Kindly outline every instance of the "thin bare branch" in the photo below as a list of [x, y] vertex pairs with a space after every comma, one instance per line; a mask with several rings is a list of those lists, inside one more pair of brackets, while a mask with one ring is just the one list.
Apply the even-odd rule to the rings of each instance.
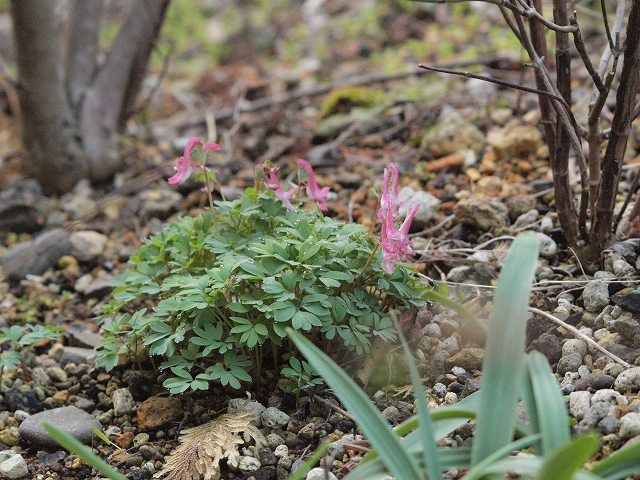
[[[617, 0], [616, 15], [613, 28], [611, 32], [612, 39], [614, 39], [619, 35], [622, 30], [624, 21], [627, 4], [627, 0]], [[608, 42], [599, 64], [598, 71], [599, 76], [603, 78], [609, 66], [614, 50], [612, 47], [610, 42]], [[598, 92], [597, 88], [594, 86], [591, 97], [591, 103], [595, 102]], [[615, 48], [615, 43], [613, 43], [613, 44]]]
[[584, 65], [593, 80], [598, 91], [602, 93], [605, 89], [604, 83], [594, 66], [587, 52], [581, 32], [578, 26], [577, 16], [577, 12], [574, 11], [574, 15], [570, 17], [570, 23], [578, 28], [573, 34], [574, 43]]
[[459, 71], [436, 67], [431, 67], [420, 63], [417, 67], [430, 71], [465, 77], [484, 81], [506, 87], [538, 95], [547, 96], [563, 104], [564, 108], [569, 108], [569, 107], [565, 100], [561, 97], [552, 93], [534, 88], [520, 85], [494, 78], [465, 71]]
[[592, 339], [588, 337], [571, 325], [561, 320], [549, 313], [536, 308], [530, 307], [529, 311], [535, 314], [543, 317], [553, 322], [571, 333], [578, 338], [582, 340], [608, 357], [626, 368], [630, 368], [632, 366], [620, 358], [603, 347]]
[[613, 233], [616, 234], [618, 227], [631, 200], [637, 188], [638, 184], [640, 180], [640, 169], [635, 174], [633, 180], [626, 197], [624, 203], [621, 208], [617, 216], [612, 229]]
[[603, 21], [607, 38], [609, 44], [609, 48], [610, 48], [612, 52], [615, 47], [609, 24], [607, 11], [606, 7], [605, 0], [600, 0], [602, 16]]

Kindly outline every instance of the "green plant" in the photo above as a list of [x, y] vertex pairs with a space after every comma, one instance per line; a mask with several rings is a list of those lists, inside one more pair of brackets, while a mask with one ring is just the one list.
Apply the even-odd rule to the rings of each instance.
[[[165, 358], [159, 367], [174, 374], [164, 384], [172, 393], [207, 389], [212, 381], [240, 389], [240, 382], [251, 380], [250, 366], [255, 380], [260, 378], [263, 363], [267, 361], [280, 366], [284, 353], [290, 354], [292, 347], [286, 336], [286, 327], [305, 332], [326, 350], [350, 349], [360, 353], [368, 351], [374, 337], [389, 341], [396, 339], [389, 311], [393, 308], [422, 305], [425, 288], [411, 267], [399, 264], [391, 274], [381, 268], [382, 257], [375, 238], [359, 225], [347, 224], [323, 216], [319, 209], [287, 208], [278, 198], [288, 202], [293, 193], [284, 191], [273, 177], [275, 170], [266, 168], [270, 175], [265, 184], [276, 191], [265, 190], [259, 182], [234, 201], [218, 201], [212, 211], [195, 218], [183, 218], [147, 240], [130, 261], [131, 267], [117, 278], [113, 299], [103, 312], [105, 339], [98, 349], [98, 363], [109, 370], [115, 367], [122, 354], [138, 357], [141, 350]], [[327, 192], [319, 189], [310, 175], [309, 188], [320, 205]]]
[[[375, 406], [349, 376], [319, 349], [297, 332], [288, 329], [288, 334], [316, 371], [320, 373], [354, 417], [374, 448], [346, 478], [350, 480], [379, 479], [389, 475], [406, 480], [424, 480], [426, 471], [430, 480], [443, 479], [442, 472], [452, 468], [465, 469], [464, 479], [503, 478], [507, 474], [542, 480], [570, 480], [623, 479], [640, 468], [640, 444], [627, 447], [602, 460], [586, 465], [598, 450], [599, 442], [596, 433], [588, 433], [571, 439], [567, 412], [562, 395], [546, 358], [538, 352], [526, 354], [524, 350], [528, 302], [537, 256], [537, 238], [529, 232], [518, 237], [507, 256], [499, 280], [490, 321], [480, 390], [456, 404], [428, 411], [424, 398], [424, 390], [416, 371], [414, 361], [407, 348], [407, 357], [417, 400], [418, 414], [392, 430]], [[477, 422], [472, 447], [438, 448], [435, 442], [470, 420]], [[519, 401], [523, 401], [528, 421], [524, 423], [518, 419], [516, 409]], [[526, 450], [527, 455], [516, 455]]]
[[294, 357], [289, 360], [290, 366], [282, 369], [280, 373], [285, 381], [283, 383], [284, 389], [298, 395], [301, 391], [309, 389], [324, 383], [322, 379], [306, 361], [302, 361]]
[[44, 428], [55, 441], [68, 451], [76, 455], [87, 464], [111, 480], [126, 480], [126, 477], [110, 466], [95, 454], [93, 453], [91, 449], [79, 442], [76, 438], [61, 430], [57, 427], [47, 422], [43, 422]]
[[45, 338], [52, 340], [58, 338], [60, 331], [60, 327], [36, 325], [14, 325], [10, 327], [4, 327], [0, 329], [0, 347], [8, 344], [8, 348], [4, 348], [0, 356], [0, 384], [5, 371], [16, 367], [22, 363], [23, 358], [19, 349], [26, 348]]

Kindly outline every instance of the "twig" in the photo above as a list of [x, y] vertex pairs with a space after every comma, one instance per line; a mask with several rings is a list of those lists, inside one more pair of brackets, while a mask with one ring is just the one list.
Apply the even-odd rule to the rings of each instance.
[[465, 71], [457, 71], [439, 67], [429, 66], [420, 63], [417, 67], [430, 71], [465, 77], [469, 78], [482, 80], [502, 86], [538, 95], [541, 95], [549, 97], [561, 103], [566, 109], [570, 110], [569, 106], [562, 97], [553, 93], [535, 88], [518, 85], [498, 79]]
[[[235, 114], [252, 113], [289, 103], [308, 97], [320, 96], [338, 88], [367, 85], [390, 82], [420, 76], [426, 73], [416, 70], [391, 73], [379, 73], [347, 78], [307, 88], [303, 88], [281, 94], [263, 98], [234, 107], [221, 109], [216, 112], [217, 121], [224, 121], [234, 117]], [[156, 126], [166, 125], [176, 128], [196, 127], [205, 124], [204, 111], [190, 111], [181, 113], [162, 121], [156, 122]], [[476, 59], [451, 62], [441, 66], [450, 68], [462, 68], [467, 66], [490, 63], [507, 59], [503, 57], [481, 57]]]
[[[586, 69], [590, 75], [598, 91], [602, 93], [606, 88], [600, 76], [594, 66], [586, 50], [580, 29], [578, 28], [573, 34], [574, 43], [577, 50]], [[570, 17], [570, 23], [578, 27], [577, 16], [577, 12], [574, 11], [574, 15]]]
[[335, 405], [327, 400], [317, 395], [316, 394], [313, 398], [313, 399], [318, 401], [324, 405], [334, 410], [338, 413], [353, 421], [355, 423], [357, 423], [355, 417], [351, 415], [351, 414], [340, 407]]
[[606, 8], [605, 0], [600, 0], [602, 16], [603, 21], [607, 38], [609, 44], [609, 48], [613, 51], [615, 47], [608, 20], [608, 16]]
[[584, 341], [608, 357], [626, 368], [631, 368], [631, 365], [623, 360], [600, 345], [592, 339], [581, 333], [578, 329], [567, 323], [548, 313], [536, 308], [530, 307], [529, 311], [535, 314], [542, 316], [567, 330], [580, 339]]

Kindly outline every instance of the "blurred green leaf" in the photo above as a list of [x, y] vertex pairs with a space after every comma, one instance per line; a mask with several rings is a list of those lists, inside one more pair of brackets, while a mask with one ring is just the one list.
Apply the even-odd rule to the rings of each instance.
[[528, 354], [528, 374], [524, 390], [531, 392], [523, 395], [528, 416], [535, 430], [541, 433], [541, 454], [546, 455], [552, 452], [570, 440], [569, 420], [564, 399], [557, 385], [557, 381], [545, 356], [535, 351]]
[[332, 444], [329, 442], [325, 442], [318, 446], [311, 456], [305, 461], [303, 465], [294, 471], [288, 478], [288, 480], [303, 480], [308, 472], [320, 461]]
[[354, 416], [358, 424], [362, 429], [386, 466], [391, 474], [400, 479], [407, 480], [423, 480], [415, 458], [407, 453], [400, 443], [400, 440], [368, 397], [340, 367], [302, 335], [289, 327], [287, 333], [296, 346], [305, 356], [313, 368], [320, 374], [335, 392], [346, 407]]
[[111, 480], [127, 480], [126, 477], [110, 466], [96, 455], [86, 446], [81, 443], [75, 438], [51, 424], [47, 422], [43, 422], [44, 428], [55, 441], [68, 451], [76, 455], [86, 463], [99, 472], [107, 477]]
[[517, 237], [507, 254], [498, 282], [489, 324], [480, 394], [480, 406], [477, 417], [477, 426], [472, 449], [472, 464], [476, 464], [496, 451], [511, 442], [516, 424], [516, 409], [525, 375], [525, 334], [531, 285], [537, 263], [538, 251], [538, 238], [531, 232], [525, 232]]
[[599, 445], [599, 438], [597, 434], [585, 434], [574, 439], [566, 443], [551, 453], [546, 455], [543, 464], [534, 480], [547, 480], [552, 478], [555, 480], [572, 480], [576, 472], [598, 451]]
[[591, 473], [599, 475], [607, 480], [614, 480], [623, 479], [632, 474], [640, 471], [640, 443], [618, 450], [594, 465], [591, 469]]

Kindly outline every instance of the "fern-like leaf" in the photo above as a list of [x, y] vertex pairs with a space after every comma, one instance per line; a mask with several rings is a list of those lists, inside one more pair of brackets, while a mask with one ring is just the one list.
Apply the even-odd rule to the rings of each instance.
[[179, 440], [180, 444], [167, 458], [163, 470], [156, 474], [154, 478], [165, 478], [165, 480], [220, 480], [220, 461], [226, 459], [228, 465], [237, 467], [240, 455], [238, 446], [253, 438], [257, 445], [264, 444], [265, 440], [262, 434], [251, 422], [256, 418], [254, 413], [241, 410], [237, 410], [223, 415], [212, 421], [202, 425], [181, 431]]

